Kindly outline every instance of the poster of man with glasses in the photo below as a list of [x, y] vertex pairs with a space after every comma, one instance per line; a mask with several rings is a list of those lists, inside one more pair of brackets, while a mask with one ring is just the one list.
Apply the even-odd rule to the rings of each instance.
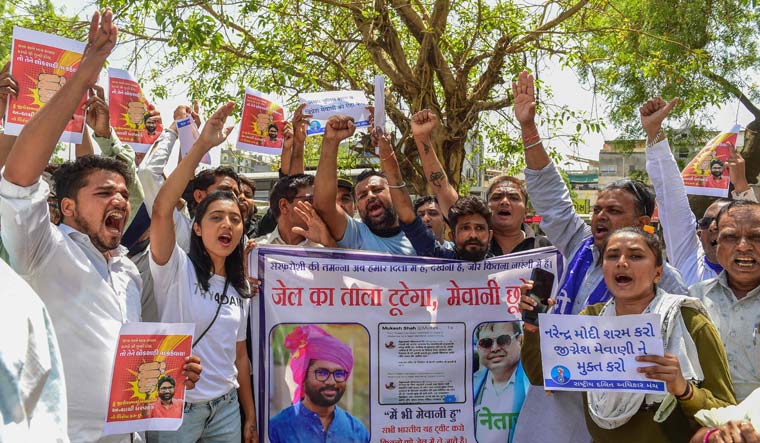
[[528, 389], [529, 383], [520, 363], [520, 355], [522, 340], [522, 327], [518, 321], [483, 323], [476, 328], [474, 337], [478, 366], [473, 375], [473, 380], [476, 440], [480, 443], [501, 442], [511, 441], [514, 428]]
[[[269, 439], [272, 443], [316, 441], [350, 443], [369, 443], [369, 432], [363, 421], [350, 413], [369, 412], [366, 403], [349, 412], [345, 406], [362, 403], [360, 398], [351, 398], [351, 394], [339, 405], [347, 390], [348, 383], [353, 383], [354, 353], [352, 348], [324, 329], [329, 328], [337, 334], [350, 334], [354, 344], [364, 351], [363, 371], [358, 366], [360, 382], [367, 383], [366, 359], [368, 340], [365, 329], [358, 325], [327, 325], [305, 324], [294, 327], [290, 325], [280, 325], [272, 332], [275, 343], [286, 332], [282, 345], [290, 355], [285, 370], [290, 376], [290, 392], [281, 392], [280, 396], [287, 394], [290, 405], [278, 412], [270, 408]], [[352, 392], [366, 391], [362, 389], [351, 389]], [[275, 357], [274, 361], [282, 359]]]

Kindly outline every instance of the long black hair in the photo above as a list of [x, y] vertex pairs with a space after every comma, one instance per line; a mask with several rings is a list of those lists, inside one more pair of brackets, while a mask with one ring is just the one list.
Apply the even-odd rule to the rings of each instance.
[[[209, 281], [214, 272], [214, 265], [204, 245], [201, 237], [191, 230], [190, 246], [188, 255], [196, 272], [198, 280], [204, 291], [209, 291]], [[228, 281], [241, 297], [246, 298], [251, 297], [244, 269], [244, 251], [243, 236], [234, 251], [225, 259], [225, 269]], [[196, 206], [194, 224], [200, 225], [202, 219], [211, 203], [221, 200], [229, 200], [238, 205], [238, 200], [232, 192], [225, 190], [219, 190], [209, 194]]]

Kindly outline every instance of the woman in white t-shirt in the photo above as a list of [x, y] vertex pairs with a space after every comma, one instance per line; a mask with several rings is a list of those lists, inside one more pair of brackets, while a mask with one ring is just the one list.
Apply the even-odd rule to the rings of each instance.
[[[207, 195], [196, 208], [189, 250], [187, 254], [176, 244], [173, 212], [187, 183], [193, 178], [195, 169], [206, 152], [226, 139], [231, 128], [224, 128], [224, 122], [235, 106], [231, 101], [222, 107], [210, 118], [199, 137], [160, 190], [153, 206], [151, 229], [151, 269], [161, 322], [187, 322], [196, 323], [193, 350], [201, 359], [204, 371], [194, 390], [186, 392], [183, 424], [176, 432], [149, 432], [150, 442], [195, 442], [199, 440], [238, 443], [243, 435], [245, 443], [256, 441], [256, 424], [250, 378], [250, 364], [245, 340], [249, 292], [244, 270], [242, 241], [244, 225], [237, 197], [230, 191], [216, 191]], [[245, 418], [241, 434], [241, 407]]]

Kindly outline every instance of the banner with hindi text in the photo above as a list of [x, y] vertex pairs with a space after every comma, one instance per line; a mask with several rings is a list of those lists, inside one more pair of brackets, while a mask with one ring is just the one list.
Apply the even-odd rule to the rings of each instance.
[[[305, 441], [296, 412], [309, 401], [335, 402], [341, 416], [353, 423], [354, 435], [367, 435], [359, 440], [383, 443], [410, 441], [439, 441], [475, 442], [478, 435], [484, 441], [495, 436], [506, 442], [516, 420], [529, 383], [518, 363], [522, 332], [518, 307], [521, 279], [528, 279], [536, 266], [556, 274], [555, 283], [561, 279], [562, 257], [553, 247], [472, 263], [417, 257], [404, 257], [358, 251], [261, 246], [252, 255], [249, 267], [262, 282], [258, 302], [252, 305], [251, 326], [257, 348], [252, 349], [259, 388], [259, 422], [264, 441]], [[329, 335], [352, 350], [353, 367], [309, 368], [302, 381], [295, 378], [300, 352], [312, 352], [304, 348], [293, 352], [294, 346], [310, 344], [302, 330], [310, 330]], [[515, 393], [500, 401], [493, 395], [491, 380], [497, 372], [513, 380]], [[327, 392], [308, 387], [322, 378]], [[337, 375], [343, 381], [330, 388]]]

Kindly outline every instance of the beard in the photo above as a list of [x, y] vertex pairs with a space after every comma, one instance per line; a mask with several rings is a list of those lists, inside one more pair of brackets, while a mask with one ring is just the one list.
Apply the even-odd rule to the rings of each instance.
[[715, 179], [719, 179], [721, 178], [723, 174], [722, 170], [720, 171], [711, 171], [712, 175]]
[[488, 253], [489, 248], [484, 244], [478, 241], [477, 243], [479, 247], [478, 249], [472, 250], [466, 247], [473, 243], [466, 243], [462, 249], [457, 248], [457, 253], [458, 257], [462, 260], [476, 262], [481, 261], [485, 259]]
[[166, 393], [162, 394], [159, 394], [159, 397], [162, 402], [171, 402], [173, 398], [174, 394], [172, 393]]
[[[306, 383], [304, 387], [306, 395], [313, 404], [324, 407], [329, 407], [338, 403], [346, 390], [344, 388], [340, 388], [334, 385], [329, 385], [319, 388], [317, 388]], [[322, 395], [322, 391], [327, 390], [328, 388], [336, 390], [335, 398], [329, 399]]]
[[112, 250], [118, 247], [122, 236], [120, 236], [114, 240], [110, 240], [99, 235], [97, 230], [91, 226], [87, 220], [85, 220], [78, 212], [74, 217], [74, 221], [79, 227], [80, 232], [81, 232], [89, 237], [92, 243], [98, 251], [103, 252]]
[[366, 214], [362, 216], [362, 220], [372, 232], [381, 236], [393, 233], [395, 234], [396, 228], [393, 227], [397, 220], [397, 214], [395, 208], [391, 206], [390, 208], [384, 206], [384, 211], [380, 217], [372, 218], [366, 215]]

